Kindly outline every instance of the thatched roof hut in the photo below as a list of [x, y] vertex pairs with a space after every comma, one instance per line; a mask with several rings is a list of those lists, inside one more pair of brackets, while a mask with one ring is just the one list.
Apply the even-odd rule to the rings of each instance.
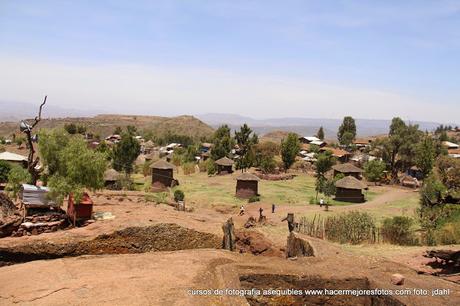
[[232, 165], [233, 167], [234, 162], [233, 160], [228, 158], [229, 157], [224, 157], [220, 159], [219, 159], [216, 161], [215, 162], [217, 166], [217, 173], [220, 174], [229, 174], [233, 172]]
[[365, 200], [362, 190], [368, 188], [366, 184], [363, 183], [354, 177], [352, 176], [346, 176], [336, 182], [335, 187], [336, 185], [336, 195], [335, 199], [339, 201], [351, 202], [358, 203], [364, 202]]
[[361, 174], [365, 171], [362, 169], [357, 167], [350, 163], [346, 163], [342, 164], [335, 165], [331, 168], [334, 170], [334, 176], [335, 176], [340, 173], [340, 174], [344, 174], [346, 176], [352, 176], [360, 180], [361, 176]]
[[173, 176], [173, 171], [175, 166], [171, 164], [164, 160], [159, 160], [151, 165], [150, 167], [152, 170], [152, 187], [153, 191], [164, 191], [167, 187], [171, 187], [177, 183]]
[[260, 179], [256, 176], [252, 174], [246, 172], [241, 174], [236, 178], [237, 182], [236, 187], [236, 196], [240, 198], [249, 198], [253, 196], [257, 196], [258, 194], [258, 183]]

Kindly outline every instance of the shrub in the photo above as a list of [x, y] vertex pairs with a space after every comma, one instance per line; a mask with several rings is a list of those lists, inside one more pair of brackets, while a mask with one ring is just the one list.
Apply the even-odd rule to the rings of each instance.
[[3, 160], [0, 160], [0, 183], [4, 183], [8, 181], [8, 176], [10, 172], [12, 167], [11, 164]]
[[182, 168], [185, 175], [189, 175], [195, 173], [195, 163], [189, 162], [182, 164]]
[[207, 174], [209, 175], [213, 175], [217, 173], [217, 168], [215, 164], [214, 160], [210, 159], [206, 162], [208, 163], [207, 166]]
[[248, 203], [258, 202], [260, 201], [260, 197], [256, 195], [253, 196], [252, 196], [248, 199]]
[[456, 244], [460, 243], [460, 221], [456, 221], [458, 222], [448, 223], [444, 224], [440, 229], [435, 232], [435, 238], [437, 243], [442, 244]]
[[207, 172], [208, 162], [210, 160], [205, 160], [207, 161], [201, 162], [198, 164], [199, 170], [199, 172]]
[[311, 196], [309, 199], [309, 204], [316, 204], [315, 197]]
[[166, 203], [167, 203], [168, 194], [164, 192], [160, 192], [162, 193], [149, 193], [145, 194], [144, 199], [148, 202], [153, 202], [157, 204]]
[[412, 230], [412, 226], [414, 222], [411, 218], [403, 216], [397, 216], [390, 218], [386, 218], [383, 222], [381, 230], [382, 237], [384, 241], [394, 244], [403, 245], [413, 245], [418, 243], [415, 237], [414, 231]]
[[347, 243], [356, 244], [364, 242], [375, 242], [375, 232], [376, 228], [374, 220], [368, 213], [355, 211], [352, 211], [347, 213], [326, 218], [325, 225], [325, 230], [327, 239], [341, 243]]
[[6, 187], [6, 190], [11, 194], [13, 198], [16, 198], [21, 186], [21, 184], [30, 182], [31, 178], [31, 177], [28, 171], [20, 166], [15, 165], [11, 169], [8, 175], [8, 183]]
[[174, 201], [176, 202], [183, 201], [185, 197], [185, 195], [183, 191], [179, 190], [175, 190], [174, 193]]

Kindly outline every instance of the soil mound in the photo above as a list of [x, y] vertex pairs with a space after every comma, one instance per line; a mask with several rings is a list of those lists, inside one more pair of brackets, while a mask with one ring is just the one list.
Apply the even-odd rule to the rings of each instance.
[[262, 234], [258, 232], [249, 230], [240, 229], [235, 231], [236, 250], [242, 253], [249, 253], [254, 255], [258, 255], [279, 257], [283, 257], [284, 255], [282, 251], [273, 246], [273, 244]]

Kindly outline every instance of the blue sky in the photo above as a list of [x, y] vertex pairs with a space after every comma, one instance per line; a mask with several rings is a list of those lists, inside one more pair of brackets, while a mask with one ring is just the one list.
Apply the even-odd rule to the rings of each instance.
[[257, 117], [282, 117], [293, 116], [339, 118], [346, 115], [383, 119], [399, 116], [412, 120], [460, 121], [460, 1], [237, 1], [14, 1], [0, 0], [0, 91], [5, 101], [38, 102], [45, 93], [50, 96], [50, 103], [67, 107], [141, 114], [173, 115], [187, 113], [228, 112]]

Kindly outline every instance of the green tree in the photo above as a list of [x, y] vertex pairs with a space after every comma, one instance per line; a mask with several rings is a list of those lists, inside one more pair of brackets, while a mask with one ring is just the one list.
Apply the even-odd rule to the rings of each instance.
[[10, 172], [12, 167], [10, 163], [6, 161], [2, 160], [0, 160], [0, 183], [6, 183], [8, 180], [8, 176]]
[[296, 134], [292, 133], [289, 133], [286, 138], [281, 143], [281, 157], [286, 171], [290, 168], [295, 161], [295, 159], [298, 154], [300, 150], [300, 145], [299, 140]]
[[268, 141], [266, 142], [260, 143], [254, 146], [255, 158], [255, 166], [259, 167], [264, 173], [270, 173], [274, 171], [276, 167], [275, 156], [279, 154], [280, 150], [280, 146], [274, 142]]
[[379, 182], [383, 179], [386, 166], [384, 162], [376, 159], [368, 162], [364, 165], [364, 169], [365, 173], [364, 174], [367, 180], [371, 182]]
[[123, 129], [119, 126], [117, 126], [114, 131], [113, 134], [117, 135], [121, 135], [123, 133]]
[[348, 146], [352, 144], [355, 139], [356, 135], [356, 127], [355, 120], [350, 116], [345, 116], [342, 123], [339, 128], [337, 136], [340, 144], [346, 146]]
[[321, 140], [324, 140], [325, 136], [323, 127], [321, 126], [318, 131], [316, 136]]
[[229, 155], [235, 144], [234, 140], [231, 136], [231, 132], [230, 128], [226, 125], [222, 125], [215, 131], [212, 140], [211, 158], [214, 160], [217, 160], [224, 157]]
[[238, 153], [240, 157], [236, 163], [236, 168], [244, 171], [252, 166], [255, 160], [255, 154], [253, 150], [253, 146], [258, 143], [258, 136], [251, 130], [247, 124], [240, 127], [240, 130], [235, 132], [235, 140], [238, 147]]
[[68, 123], [70, 124], [66, 124], [65, 123], [64, 128], [67, 132], [68, 133], [72, 135], [76, 134], [77, 132], [77, 128], [76, 124], [72, 123]]
[[83, 135], [86, 133], [87, 129], [88, 128], [84, 125], [78, 125], [77, 128], [77, 133]]
[[335, 160], [332, 155], [330, 151], [326, 151], [326, 152], [318, 154], [317, 155], [317, 159], [315, 163], [316, 169], [316, 189], [315, 187], [316, 193], [316, 201], [317, 203], [318, 194], [319, 192], [323, 192], [326, 185], [327, 180], [325, 176], [326, 174], [332, 167], [335, 163]]
[[22, 184], [31, 182], [31, 176], [27, 170], [20, 166], [16, 165], [14, 165], [9, 172], [8, 177], [8, 182], [6, 187], [6, 191], [11, 194], [12, 198], [16, 198], [20, 189]]
[[416, 149], [422, 135], [422, 132], [418, 129], [418, 125], [406, 125], [404, 121], [398, 117], [392, 118], [392, 121], [388, 137], [375, 142], [374, 146], [380, 149], [382, 158], [387, 164], [391, 172], [393, 180], [397, 181], [398, 171], [407, 169], [415, 164]]
[[431, 207], [443, 204], [447, 193], [447, 188], [442, 182], [435, 174], [432, 174], [426, 178], [422, 187], [420, 190], [420, 201], [422, 208], [431, 208]]
[[89, 149], [86, 142], [81, 135], [76, 135], [72, 136], [61, 130], [55, 130], [47, 132], [42, 132], [43, 137], [40, 137], [39, 144], [43, 164], [48, 170], [49, 179], [48, 184], [51, 190], [51, 197], [60, 203], [72, 192], [78, 204], [85, 189], [96, 190], [102, 188], [104, 185], [103, 175], [107, 167], [107, 163], [105, 154]]
[[423, 177], [426, 177], [432, 172], [435, 160], [436, 150], [435, 143], [430, 135], [426, 134], [416, 148], [416, 159], [415, 159], [417, 167], [420, 169], [423, 174]]
[[136, 159], [140, 153], [140, 143], [129, 133], [127, 132], [122, 134], [121, 140], [115, 145], [113, 149], [112, 164], [114, 169], [118, 171], [124, 171], [128, 178], [134, 169], [133, 164]]

